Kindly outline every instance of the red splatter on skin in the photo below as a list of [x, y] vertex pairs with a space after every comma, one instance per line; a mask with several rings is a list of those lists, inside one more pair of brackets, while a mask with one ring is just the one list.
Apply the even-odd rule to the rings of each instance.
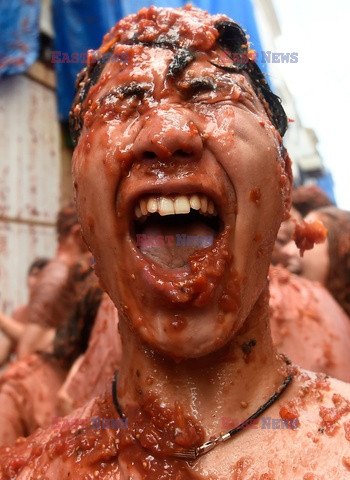
[[256, 233], [254, 237], [254, 241], [258, 243], [261, 242], [262, 238], [262, 235], [260, 233]]
[[[197, 251], [189, 257], [189, 261], [191, 272], [191, 277], [186, 283], [185, 287], [182, 282], [174, 280], [171, 272], [163, 272], [164, 282], [158, 286], [165, 299], [174, 304], [185, 304], [191, 302], [198, 307], [204, 306], [212, 302], [216, 291], [216, 286], [220, 278], [226, 274], [227, 265], [230, 263], [232, 256], [229, 252], [226, 246], [228, 241], [229, 231], [229, 227], [226, 227], [224, 231], [216, 237], [213, 247]], [[237, 292], [240, 284], [237, 274], [231, 272], [232, 281], [226, 282], [226, 288], [219, 299], [219, 304], [223, 311], [236, 311], [239, 307], [238, 300], [239, 296]], [[148, 281], [156, 281], [155, 275], [151, 269], [147, 268], [142, 271]]]
[[[119, 478], [119, 464], [132, 465], [134, 471], [144, 480], [187, 480], [197, 478], [186, 462], [171, 457], [172, 453], [176, 450], [203, 443], [204, 439], [204, 430], [189, 416], [184, 414], [182, 405], [177, 402], [173, 408], [165, 407], [156, 395], [145, 395], [141, 410], [137, 408], [128, 412], [128, 428], [116, 430], [108, 429], [93, 429], [90, 419], [80, 419], [80, 427], [72, 429], [68, 421], [55, 430], [46, 442], [35, 441], [35, 435], [29, 443], [22, 439], [11, 449], [1, 449], [1, 458], [0, 475], [2, 480], [16, 479], [23, 467], [40, 458], [42, 466], [60, 457], [68, 469], [72, 478], [89, 478], [95, 471], [99, 472], [99, 479]], [[118, 418], [111, 397], [97, 401], [97, 415], [102, 418]]]
[[329, 408], [321, 406], [320, 409], [320, 415], [324, 422], [334, 423], [335, 422], [339, 420], [341, 416], [337, 409], [335, 408]]
[[250, 194], [249, 199], [253, 202], [258, 206], [260, 205], [261, 201], [261, 193], [260, 188], [255, 188], [251, 190]]
[[324, 374], [318, 373], [316, 377], [316, 385], [315, 385], [317, 389], [322, 389], [327, 391], [331, 390], [330, 389], [329, 377], [328, 376]]
[[348, 470], [350, 471], [350, 457], [343, 457], [342, 462], [343, 464], [347, 469]]
[[300, 250], [300, 256], [302, 257], [305, 251], [312, 249], [315, 243], [317, 244], [322, 243], [326, 240], [327, 234], [327, 230], [321, 222], [317, 220], [311, 223], [305, 222], [303, 219], [301, 222], [296, 224], [295, 230], [293, 238], [297, 246]]
[[185, 317], [182, 316], [178, 314], [176, 314], [174, 315], [174, 319], [171, 323], [171, 325], [175, 331], [182, 331], [187, 326], [188, 322]]
[[342, 396], [339, 394], [333, 394], [332, 399], [333, 402], [335, 406], [341, 414], [342, 415], [346, 414], [346, 413], [350, 412], [350, 402]]
[[349, 422], [345, 422], [343, 426], [344, 426], [345, 434], [345, 436], [346, 440], [350, 441], [350, 420]]
[[247, 477], [246, 476], [248, 470], [252, 464], [252, 459], [248, 457], [246, 458], [242, 457], [244, 458], [242, 458], [238, 460], [233, 468], [232, 474], [232, 480], [243, 480]]
[[279, 410], [280, 417], [284, 420], [293, 420], [299, 418], [299, 414], [294, 403], [295, 402], [287, 402], [286, 404], [281, 406]]
[[[347, 414], [350, 410], [350, 402], [340, 395], [335, 393], [332, 397], [333, 404], [336, 406], [332, 407], [320, 407], [319, 414], [322, 419], [321, 428], [324, 428], [325, 433], [329, 436], [333, 436], [337, 431], [340, 428], [339, 421], [343, 415]], [[344, 424], [345, 432], [346, 430], [345, 426]]]
[[[212, 48], [218, 36], [218, 32], [213, 26], [205, 12], [198, 14], [196, 19], [191, 13], [192, 7], [188, 4], [183, 10], [181, 15], [176, 11], [167, 12], [163, 15], [158, 15], [155, 7], [145, 8], [141, 9], [132, 20], [128, 16], [120, 21], [109, 33], [105, 35], [101, 51], [106, 51], [117, 41], [123, 44], [129, 40], [130, 31], [138, 38], [139, 42], [150, 43], [154, 42], [160, 35], [175, 35], [184, 43], [183, 47], [190, 45], [194, 48], [205, 51]], [[228, 18], [218, 14], [217, 20], [225, 20]], [[185, 21], [179, 22], [180, 17], [185, 17]]]
[[323, 373], [316, 373], [316, 380], [312, 380], [305, 372], [302, 375], [303, 380], [303, 384], [299, 390], [299, 397], [301, 402], [301, 406], [305, 406], [306, 399], [311, 397], [318, 401], [322, 401], [324, 396], [323, 391], [329, 391], [330, 389], [329, 377]]
[[226, 286], [218, 303], [223, 313], [224, 312], [235, 312], [239, 309], [240, 305], [240, 300], [239, 296], [241, 287], [241, 282], [236, 272], [231, 266], [229, 274], [229, 280], [226, 284]]

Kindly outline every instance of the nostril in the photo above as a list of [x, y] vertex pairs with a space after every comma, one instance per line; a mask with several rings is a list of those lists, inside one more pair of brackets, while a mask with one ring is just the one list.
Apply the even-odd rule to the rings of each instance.
[[156, 153], [155, 153], [151, 151], [145, 151], [143, 154], [144, 159], [152, 159], [150, 160], [157, 158], [157, 157]]
[[175, 151], [174, 156], [185, 157], [189, 157], [194, 154], [185, 151], [181, 149]]

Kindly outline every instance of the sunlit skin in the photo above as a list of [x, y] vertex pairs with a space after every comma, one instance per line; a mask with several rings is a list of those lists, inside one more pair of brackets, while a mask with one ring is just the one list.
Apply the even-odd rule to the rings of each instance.
[[[245, 75], [226, 73], [209, 62], [222, 63], [226, 61], [217, 48], [196, 54], [196, 59], [179, 75], [171, 79], [166, 75], [174, 54], [166, 48], [124, 45], [120, 48], [128, 53], [128, 65], [108, 64], [84, 102], [84, 126], [72, 161], [77, 204], [84, 237], [95, 258], [97, 273], [118, 309], [123, 352], [118, 381], [118, 399], [130, 425], [126, 431], [65, 431], [57, 442], [52, 431], [32, 438], [26, 446], [19, 445], [17, 453], [25, 451], [19, 480], [41, 472], [48, 478], [85, 478], [149, 480], [233, 479], [252, 480], [294, 479], [313, 480], [333, 478], [336, 471], [346, 475], [346, 465], [342, 463], [348, 449], [342, 426], [335, 433], [338, 444], [330, 446], [329, 436], [317, 433], [323, 424], [319, 414], [321, 406], [345, 405], [338, 417], [341, 423], [350, 410], [345, 400], [331, 397], [334, 392], [349, 394], [347, 385], [290, 368], [296, 377], [286, 392], [264, 415], [273, 418], [299, 417], [301, 426], [297, 431], [249, 429], [192, 463], [172, 458], [173, 451], [200, 444], [224, 430], [223, 417], [240, 421], [246, 419], [276, 391], [287, 375], [285, 363], [273, 348], [269, 326], [268, 288], [267, 275], [273, 246], [281, 220], [286, 218], [291, 181], [288, 166], [280, 153], [281, 140]], [[146, 193], [161, 195], [205, 193], [214, 200], [223, 225], [210, 249], [192, 254], [187, 264], [176, 270], [148, 258], [137, 249], [133, 233], [135, 203]], [[98, 415], [112, 419], [117, 413], [109, 395], [98, 399], [76, 414], [80, 419]], [[44, 451], [34, 451], [38, 441], [45, 444]], [[337, 458], [328, 453], [337, 451]]]

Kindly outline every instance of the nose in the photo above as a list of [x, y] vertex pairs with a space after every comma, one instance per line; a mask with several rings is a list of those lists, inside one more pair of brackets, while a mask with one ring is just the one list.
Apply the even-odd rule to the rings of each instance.
[[196, 161], [201, 158], [203, 150], [202, 138], [196, 125], [190, 118], [190, 112], [182, 111], [172, 108], [159, 108], [148, 114], [139, 133], [134, 142], [133, 151], [136, 160], [148, 160], [152, 159], [164, 161], [168, 160], [187, 161]]

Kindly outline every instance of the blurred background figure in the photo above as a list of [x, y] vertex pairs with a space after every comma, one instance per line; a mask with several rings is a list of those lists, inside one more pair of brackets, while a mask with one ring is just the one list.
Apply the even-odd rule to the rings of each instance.
[[[6, 362], [9, 358], [11, 353], [15, 351], [18, 341], [23, 334], [24, 331], [28, 322], [28, 305], [23, 305], [16, 308], [11, 317], [5, 315], [4, 313], [0, 312], [0, 329], [3, 334], [0, 338], [0, 367], [3, 367]], [[38, 275], [42, 269], [46, 266], [49, 261], [47, 258], [36, 258], [30, 266], [28, 270], [27, 283], [28, 292], [30, 297], [37, 281]]]
[[329, 206], [333, 204], [326, 192], [316, 185], [303, 185], [292, 190], [292, 206], [290, 212], [290, 218], [282, 223], [274, 247], [271, 263], [274, 265], [281, 264], [285, 264], [286, 260], [283, 252], [281, 249], [292, 240], [295, 229], [295, 224], [300, 222], [309, 212], [324, 206]]
[[28, 436], [38, 428], [49, 426], [53, 419], [67, 414], [110, 387], [115, 371], [119, 368], [121, 353], [121, 344], [118, 329], [118, 316], [117, 311], [107, 294], [104, 294], [92, 267], [91, 256], [82, 238], [75, 207], [71, 203], [59, 211], [56, 224], [58, 245], [53, 260], [38, 262], [31, 267], [29, 279], [30, 293], [28, 305], [20, 310], [21, 316], [26, 322], [25, 326], [16, 320], [3, 316], [12, 329], [16, 331], [19, 342], [18, 349], [18, 360], [9, 365], [0, 380], [0, 445], [7, 445], [13, 442], [20, 436]]
[[90, 400], [96, 396], [105, 392], [106, 388], [109, 389], [116, 370], [119, 370], [122, 350], [121, 341], [118, 328], [118, 312], [107, 293], [104, 293], [102, 299], [93, 328], [86, 352], [78, 357], [72, 366], [65, 382], [58, 393], [59, 411], [61, 415], [68, 415], [75, 409], [81, 407]]
[[[350, 341], [349, 302], [350, 276], [350, 213], [338, 209], [332, 205], [330, 199], [319, 187], [307, 185], [295, 189], [292, 194], [293, 204], [290, 218], [281, 224], [273, 251], [270, 272], [270, 305], [272, 310], [271, 327], [273, 339], [278, 350], [288, 355], [293, 362], [307, 369], [326, 373], [344, 381], [350, 381], [350, 372], [348, 368]], [[311, 250], [305, 250], [302, 258], [293, 238], [296, 224], [302, 221], [304, 213], [306, 222], [321, 221], [328, 230], [326, 242], [314, 245]], [[323, 205], [329, 205], [319, 209]]]
[[309, 370], [326, 373], [340, 380], [350, 382], [350, 371], [348, 367], [350, 347], [350, 323], [348, 317], [330, 293], [322, 285], [291, 273], [282, 266], [270, 266], [270, 305], [272, 312], [270, 323], [273, 341], [279, 351], [286, 354], [293, 362]]
[[82, 238], [81, 231], [74, 205], [70, 204], [61, 209], [57, 216], [56, 228], [57, 234], [57, 249], [54, 258], [43, 268], [31, 293], [27, 312], [28, 322], [25, 332], [18, 341], [18, 357], [20, 358], [39, 349], [43, 351], [52, 351], [52, 343], [56, 329], [71, 317], [76, 307], [77, 302], [82, 296], [82, 291], [85, 286], [85, 278], [91, 273], [91, 255]]
[[103, 293], [98, 281], [91, 269], [89, 275], [85, 277], [85, 291], [82, 298], [77, 301], [73, 314], [58, 327], [54, 339], [52, 353], [42, 352], [33, 353], [11, 364], [0, 380], [0, 445], [8, 445], [14, 442], [19, 436], [26, 437], [40, 427], [44, 428], [52, 424], [54, 418], [60, 415], [58, 392], [62, 386], [74, 361], [86, 351], [102, 297]]
[[346, 313], [350, 316], [350, 213], [332, 206], [318, 209], [311, 212], [305, 217], [306, 221], [311, 222], [317, 220], [321, 221], [327, 229], [327, 240], [322, 244], [315, 245], [313, 249], [305, 251], [303, 257], [300, 257], [299, 251], [295, 244], [292, 240], [282, 248], [282, 256], [283, 262], [288, 270], [310, 280], [319, 282], [326, 287]]

